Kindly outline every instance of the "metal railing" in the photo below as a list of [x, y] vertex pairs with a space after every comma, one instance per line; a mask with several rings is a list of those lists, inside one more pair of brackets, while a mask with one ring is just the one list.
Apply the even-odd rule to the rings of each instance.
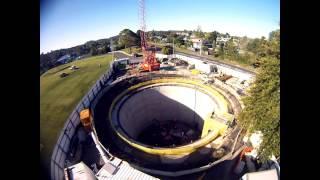
[[51, 180], [59, 180], [64, 179], [64, 171], [66, 160], [67, 155], [69, 152], [71, 140], [75, 133], [77, 127], [80, 123], [80, 114], [81, 110], [88, 108], [94, 107], [96, 104], [92, 104], [100, 92], [107, 83], [111, 80], [113, 72], [113, 68], [114, 64], [111, 61], [109, 68], [106, 73], [100, 76], [100, 77], [87, 93], [80, 101], [69, 116], [64, 125], [64, 126], [60, 132], [60, 135], [54, 148], [51, 158], [51, 164], [50, 162], [51, 170]]

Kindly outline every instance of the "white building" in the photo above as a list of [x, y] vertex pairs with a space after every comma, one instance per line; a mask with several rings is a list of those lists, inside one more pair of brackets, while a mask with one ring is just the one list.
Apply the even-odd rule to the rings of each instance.
[[203, 40], [199, 38], [194, 38], [192, 39], [191, 40], [192, 44], [193, 42], [193, 48], [196, 49], [200, 49], [202, 45]]
[[187, 32], [178, 32], [175, 34], [185, 36], [189, 36], [189, 33]]
[[[231, 37], [217, 37], [216, 42], [217, 44], [221, 44], [221, 43], [225, 44], [227, 42], [231, 39]], [[235, 44], [233, 45], [237, 45], [235, 46], [239, 45], [239, 41], [240, 43], [239, 39], [235, 38], [232, 38], [233, 43]]]
[[217, 37], [216, 41], [218, 44], [223, 43], [225, 43], [231, 39], [230, 37]]

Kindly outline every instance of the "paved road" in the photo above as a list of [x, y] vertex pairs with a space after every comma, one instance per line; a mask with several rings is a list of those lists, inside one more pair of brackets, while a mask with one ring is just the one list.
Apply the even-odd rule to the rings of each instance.
[[114, 56], [116, 59], [127, 58], [132, 58], [132, 57], [120, 52], [114, 52]]

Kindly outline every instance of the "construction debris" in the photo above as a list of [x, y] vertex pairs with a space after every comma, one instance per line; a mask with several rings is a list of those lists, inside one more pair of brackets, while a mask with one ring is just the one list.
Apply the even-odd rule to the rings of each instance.
[[161, 147], [173, 147], [188, 144], [200, 138], [200, 132], [184, 123], [183, 123], [176, 121], [165, 121], [161, 122], [156, 120], [154, 120], [152, 125], [148, 127], [142, 132], [138, 138], [140, 142], [142, 142], [149, 145]]
[[225, 155], [225, 150], [222, 148], [218, 148], [220, 149], [215, 150], [212, 155], [213, 157], [218, 159]]
[[180, 59], [174, 58], [170, 59], [172, 60], [168, 60], [176, 66], [188, 66], [188, 62], [185, 61]]
[[233, 77], [232, 76], [224, 74], [218, 77], [215, 77], [218, 79], [223, 82], [225, 82], [229, 79]]

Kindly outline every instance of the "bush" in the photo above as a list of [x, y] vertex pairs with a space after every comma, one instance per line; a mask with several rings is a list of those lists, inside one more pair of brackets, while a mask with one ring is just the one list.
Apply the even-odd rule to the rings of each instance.
[[204, 51], [208, 51], [208, 47], [207, 46], [203, 46], [202, 49]]
[[164, 46], [161, 51], [162, 53], [168, 55], [173, 53], [173, 49], [171, 47], [165, 46]]

